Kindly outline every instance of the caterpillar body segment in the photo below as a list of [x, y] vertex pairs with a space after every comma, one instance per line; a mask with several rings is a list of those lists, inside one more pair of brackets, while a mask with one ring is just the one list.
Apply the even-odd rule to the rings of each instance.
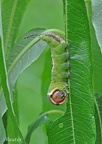
[[66, 43], [63, 37], [61, 37], [55, 33], [51, 32], [49, 33], [44, 33], [40, 35], [40, 38], [45, 41], [50, 45], [51, 49], [52, 64], [52, 68], [51, 81], [48, 91], [48, 95], [50, 99], [53, 104], [58, 105], [63, 104], [66, 100], [66, 98], [68, 94], [68, 78], [69, 76], [68, 71], [69, 67], [68, 56], [69, 58], [68, 49], [68, 43]]

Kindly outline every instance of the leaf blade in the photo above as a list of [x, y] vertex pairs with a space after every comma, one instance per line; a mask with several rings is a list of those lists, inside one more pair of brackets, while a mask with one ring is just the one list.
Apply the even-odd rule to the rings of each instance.
[[[91, 144], [95, 142], [95, 133], [94, 126], [95, 128], [94, 115], [94, 100], [92, 82], [92, 75], [91, 77], [92, 69], [92, 65], [91, 54], [90, 49], [91, 51], [90, 43], [90, 39], [89, 26], [86, 8], [84, 1], [77, 0], [75, 4], [74, 1], [69, 1], [68, 4], [69, 5], [68, 10], [69, 17], [68, 24], [69, 31], [68, 34], [71, 44], [70, 52], [71, 56], [71, 58], [70, 62], [72, 66], [70, 70], [71, 75], [70, 84], [70, 90], [71, 94], [70, 99], [71, 99], [70, 104], [71, 111], [73, 118], [72, 120], [74, 124], [73, 135], [74, 143], [79, 143], [79, 137], [81, 141]], [[76, 14], [76, 15], [73, 14], [77, 13]]]
[[102, 96], [98, 95], [100, 94], [95, 94], [95, 114], [96, 128], [96, 143], [94, 144], [101, 144], [102, 142]]
[[91, 77], [92, 71], [91, 53], [90, 40], [89, 25], [87, 16], [86, 7], [84, 1], [79, 0], [73, 1], [75, 0], [66, 0], [68, 11], [66, 9], [68, 16], [67, 18], [68, 22], [67, 26], [68, 32], [69, 51], [70, 55], [70, 62], [71, 66], [70, 71], [71, 75], [70, 77], [69, 86], [70, 94], [68, 98], [69, 102], [68, 103], [66, 112], [64, 116], [60, 118], [53, 122], [48, 131], [49, 144], [64, 144], [71, 143], [75, 144], [84, 143], [91, 144], [95, 143], [95, 131], [94, 110], [94, 100], [92, 82], [92, 75]]
[[[2, 86], [5, 97], [5, 99], [8, 109], [10, 113], [10, 118], [12, 119], [13, 127], [15, 127], [15, 130], [18, 134], [24, 144], [25, 144], [25, 142], [21, 133], [18, 126], [14, 112], [11, 100], [10, 97], [11, 99], [11, 93], [9, 88], [9, 84], [7, 74], [5, 60], [3, 48], [3, 41], [0, 36], [0, 43], [1, 47], [0, 52], [0, 69], [1, 67], [0, 71], [1, 81], [2, 79], [1, 83], [1, 87]], [[4, 127], [1, 128], [4, 130]], [[4, 108], [3, 111], [4, 113]], [[4, 139], [3, 140], [4, 142]]]
[[[37, 31], [35, 30], [31, 30], [33, 31], [28, 32], [26, 36], [25, 35], [20, 38], [15, 44], [13, 49], [14, 49], [10, 55], [10, 57], [9, 57], [7, 66], [10, 68], [8, 68], [9, 80], [11, 89], [13, 89], [14, 86], [17, 79], [22, 72], [30, 65], [40, 56], [44, 49], [45, 49], [46, 43], [40, 40], [39, 37], [37, 37], [34, 39], [24, 39], [25, 37], [30, 35], [31, 34], [36, 34], [38, 35], [45, 29], [41, 30], [38, 29]], [[19, 48], [19, 52], [18, 50]]]
[[[2, 96], [0, 95], [0, 129], [2, 130], [0, 131], [0, 143], [3, 144], [3, 142], [5, 141], [6, 138], [6, 132], [5, 132], [5, 128], [4, 127], [2, 118], [6, 110], [7, 110], [7, 107], [5, 102], [5, 99], [3, 95]], [[2, 47], [1, 37], [0, 37], [0, 50]], [[1, 74], [0, 74], [0, 78], [1, 78]], [[0, 86], [2, 86], [0, 85]], [[2, 79], [1, 80], [2, 80]], [[1, 83], [0, 83], [1, 84]], [[1, 88], [1, 87], [0, 87]]]
[[96, 33], [96, 37], [99, 45], [100, 46], [101, 54], [102, 52], [102, 43], [101, 39], [102, 33], [102, 28], [101, 30], [102, 22], [101, 20], [102, 16], [102, 10], [101, 12], [102, 6], [102, 1], [98, 0], [97, 1], [93, 0], [92, 0], [91, 4], [92, 2], [92, 8], [93, 20], [92, 20], [94, 28]]
[[5, 46], [5, 50], [8, 52], [10, 52], [10, 50], [11, 50], [17, 35], [19, 28], [19, 26], [21, 22], [23, 15], [28, 4], [29, 0], [21, 0], [23, 1], [15, 0], [16, 1], [8, 0], [10, 1], [3, 0], [1, 4], [2, 12], [3, 29], [3, 34]]
[[[14, 51], [11, 52], [9, 61], [8, 62], [8, 71], [11, 64], [11, 68], [9, 72], [9, 78], [10, 90], [12, 91], [16, 82], [16, 81], [18, 77], [31, 63], [37, 59], [44, 49], [46, 44], [43, 42], [41, 42], [41, 41], [36, 44], [37, 45], [32, 46], [34, 44], [31, 44], [30, 47], [27, 48], [30, 49], [32, 47], [32, 49], [27, 51], [28, 50], [24, 50], [24, 49], [26, 46], [27, 43], [29, 45], [29, 39], [26, 43], [26, 39], [24, 39], [24, 35], [21, 39], [19, 44], [17, 42], [17, 45], [15, 44], [14, 47], [15, 47]], [[19, 54], [20, 56], [18, 61], [16, 61], [15, 66], [16, 67], [12, 67], [15, 65], [12, 66], [12, 61], [13, 63]], [[12, 129], [11, 128], [11, 127], [8, 127], [8, 128], [9, 133], [11, 129], [12, 130], [14, 130], [13, 125], [12, 126], [11, 120], [10, 116], [9, 118], [9, 124], [11, 123]], [[2, 113], [4, 114], [7, 109], [6, 104], [5, 102], [4, 104], [6, 105], [2, 105], [4, 106], [2, 109]], [[24, 63], [27, 57], [29, 57], [29, 61], [28, 59], [27, 63]], [[14, 136], [14, 132], [13, 134], [11, 133], [10, 133], [11, 137]], [[19, 52], [17, 48], [18, 48], [18, 47], [17, 47], [18, 44], [20, 49]], [[19, 53], [23, 50], [24, 52], [21, 56], [21, 53]], [[18, 135], [18, 134], [15, 130], [15, 134], [17, 137]], [[22, 62], [22, 66], [20, 67], [19, 68], [19, 64], [21, 64]], [[36, 53], [34, 55], [34, 53], [36, 49]], [[37, 30], [41, 33], [42, 29], [41, 31]], [[3, 95], [1, 98], [3, 97], [3, 99], [4, 99]], [[32, 39], [30, 40], [31, 42], [32, 40]], [[33, 33], [34, 35], [34, 30]], [[39, 47], [40, 44], [40, 49]], [[9, 112], [10, 114], [10, 109]], [[16, 54], [15, 52], [16, 50]], [[13, 54], [13, 58], [12, 56]]]

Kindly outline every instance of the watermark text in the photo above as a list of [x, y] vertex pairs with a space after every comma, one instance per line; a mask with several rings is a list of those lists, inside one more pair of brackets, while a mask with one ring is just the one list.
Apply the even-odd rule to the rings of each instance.
[[20, 138], [12, 138], [8, 137], [7, 136], [6, 141], [11, 142], [21, 142], [23, 140]]

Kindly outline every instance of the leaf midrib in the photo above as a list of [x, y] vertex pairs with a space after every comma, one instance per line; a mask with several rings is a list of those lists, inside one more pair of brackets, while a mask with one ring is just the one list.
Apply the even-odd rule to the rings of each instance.
[[75, 130], [74, 125], [74, 121], [73, 114], [72, 105], [71, 98], [71, 94], [69, 95], [70, 99], [70, 103], [69, 101], [70, 105], [70, 109], [71, 115], [72, 129], [73, 140], [73, 144], [77, 143], [75, 141], [75, 133], [74, 128]]
[[[69, 88], [68, 91], [69, 89], [69, 96], [70, 98], [69, 99], [70, 103], [69, 101], [70, 106], [71, 118], [72, 130], [73, 140], [73, 144], [77, 143], [75, 141], [75, 133], [74, 128], [75, 130], [74, 126], [74, 122], [73, 113], [72, 106], [71, 97], [70, 84], [70, 80], [68, 80], [68, 84]], [[68, 12], [67, 7], [68, 9], [67, 5], [68, 7], [68, 1], [66, 0], [65, 3], [64, 7], [65, 5], [65, 39], [67, 42], [68, 38], [68, 28], [67, 30], [68, 24], [68, 20], [67, 22], [68, 15], [67, 10]], [[68, 73], [71, 73], [69, 71], [68, 69]]]

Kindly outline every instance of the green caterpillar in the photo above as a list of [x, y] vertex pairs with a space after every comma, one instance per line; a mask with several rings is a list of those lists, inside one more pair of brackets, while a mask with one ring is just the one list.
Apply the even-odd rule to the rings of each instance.
[[52, 103], [56, 105], [62, 104], [66, 101], [66, 97], [68, 94], [68, 75], [69, 77], [68, 70], [69, 66], [68, 59], [68, 43], [66, 43], [63, 37], [61, 37], [55, 33], [51, 32], [49, 33], [44, 33], [40, 35], [40, 38], [48, 43], [51, 47], [52, 66], [52, 74], [51, 81], [48, 91], [48, 95]]

